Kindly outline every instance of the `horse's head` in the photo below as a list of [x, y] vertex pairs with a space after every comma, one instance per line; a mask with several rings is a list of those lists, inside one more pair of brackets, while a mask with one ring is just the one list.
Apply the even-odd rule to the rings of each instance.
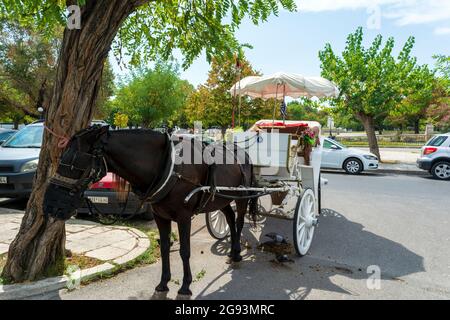
[[76, 210], [82, 205], [84, 192], [91, 184], [96, 182], [106, 175], [107, 171], [106, 164], [104, 157], [104, 150], [107, 140], [109, 127], [92, 126], [77, 133], [71, 139], [61, 156], [56, 173], [51, 179], [45, 194], [43, 208], [45, 213], [58, 219], [67, 220], [75, 214]]

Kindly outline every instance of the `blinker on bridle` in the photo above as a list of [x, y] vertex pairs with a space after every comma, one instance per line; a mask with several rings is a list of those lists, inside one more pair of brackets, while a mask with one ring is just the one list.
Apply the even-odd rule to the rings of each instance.
[[[69, 162], [65, 162], [65, 154], [63, 154], [58, 164], [58, 170], [50, 180], [50, 183], [64, 188], [69, 190], [69, 194], [72, 196], [84, 191], [88, 186], [100, 180], [108, 171], [107, 164], [103, 154], [106, 141], [102, 135], [95, 143], [92, 153], [81, 152], [79, 142], [78, 143], [78, 150], [71, 155]], [[64, 167], [72, 173], [76, 172], [81, 174], [74, 175], [78, 178], [67, 177], [58, 172], [60, 167]], [[78, 139], [83, 135], [91, 131], [87, 131], [73, 137], [73, 139]]]

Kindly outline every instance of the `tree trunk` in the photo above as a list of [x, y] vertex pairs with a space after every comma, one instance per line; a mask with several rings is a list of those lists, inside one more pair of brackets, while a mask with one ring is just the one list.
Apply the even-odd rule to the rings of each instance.
[[357, 117], [362, 123], [367, 134], [370, 151], [372, 153], [376, 155], [381, 162], [381, 160], [380, 153], [374, 124], [374, 120], [372, 116], [370, 116], [361, 113], [357, 115]]
[[420, 119], [415, 119], [414, 122], [414, 132], [415, 134], [419, 134], [420, 132]]
[[[81, 129], [88, 126], [94, 113], [95, 103], [101, 83], [101, 77], [104, 63], [110, 49], [111, 44], [123, 20], [133, 12], [139, 4], [145, 3], [141, 0], [100, 0], [96, 1], [87, 0], [81, 11], [81, 17], [82, 25], [80, 30], [65, 30], [61, 49], [59, 56], [55, 84], [47, 112], [46, 125], [59, 134], [70, 136]], [[9, 249], [7, 262], [2, 275], [9, 282], [33, 281], [43, 277], [62, 274], [64, 270], [65, 238], [65, 222], [45, 216], [42, 206], [44, 194], [48, 183], [49, 177], [55, 172], [57, 161], [61, 153], [57, 146], [58, 139], [45, 131], [38, 169], [35, 178], [33, 188], [19, 232]]]

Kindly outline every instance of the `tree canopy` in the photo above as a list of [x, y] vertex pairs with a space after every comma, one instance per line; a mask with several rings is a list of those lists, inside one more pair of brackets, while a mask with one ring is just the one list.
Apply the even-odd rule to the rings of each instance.
[[[154, 61], [158, 58], [167, 59], [175, 48], [180, 50], [183, 57], [183, 67], [187, 68], [204, 49], [209, 62], [215, 57], [230, 55], [240, 46], [234, 35], [234, 33], [246, 15], [256, 24], [266, 21], [271, 14], [278, 15], [280, 7], [292, 11], [296, 9], [295, 0], [241, 0], [237, 1], [227, 0], [182, 0], [174, 1], [130, 0], [129, 3], [137, 8], [122, 24], [113, 44], [113, 49], [118, 58], [128, 55], [133, 64], [137, 65], [141, 61]], [[12, 0], [5, 0], [0, 3], [0, 17], [18, 21], [24, 25], [32, 26], [48, 36], [55, 30], [55, 26], [66, 24], [68, 14], [66, 6], [75, 4], [81, 6], [82, 11], [87, 11], [94, 1], [84, 0], [45, 0], [41, 1], [29, 0], [16, 1]]]
[[260, 99], [249, 99], [241, 96], [240, 107], [239, 109], [239, 97], [234, 97], [228, 90], [240, 79], [248, 76], [259, 75], [253, 68], [243, 55], [238, 60], [233, 58], [220, 61], [213, 59], [206, 83], [200, 85], [194, 93], [189, 98], [185, 110], [186, 117], [191, 125], [196, 121], [202, 120], [204, 126], [217, 126], [224, 129], [232, 125], [232, 117], [234, 108], [235, 120], [235, 125], [239, 125], [247, 127], [259, 119], [272, 117], [273, 101], [263, 101]]
[[173, 64], [159, 63], [153, 68], [140, 68], [133, 72], [131, 78], [122, 85], [117, 91], [115, 95], [115, 99], [110, 103], [112, 112], [120, 112], [127, 115], [131, 123], [147, 128], [157, 126], [164, 120], [170, 119], [179, 109], [183, 107], [188, 96], [193, 89], [191, 85], [186, 81], [179, 78], [177, 67]]
[[[362, 122], [367, 133], [371, 151], [379, 156], [379, 150], [375, 132], [375, 126], [383, 122], [386, 117], [402, 103], [413, 105], [418, 109], [412, 112], [419, 115], [422, 111], [422, 105], [416, 105], [417, 100], [429, 95], [430, 89], [431, 74], [426, 66], [417, 66], [416, 58], [411, 55], [415, 40], [410, 36], [396, 58], [393, 54], [395, 42], [392, 37], [383, 43], [383, 37], [379, 34], [368, 49], [363, 46], [363, 31], [361, 27], [348, 36], [346, 46], [341, 56], [336, 55], [329, 43], [319, 54], [321, 62], [322, 76], [335, 82], [341, 90], [341, 96], [333, 101], [336, 106], [335, 112], [345, 115], [352, 115]], [[420, 88], [420, 92], [415, 91]]]

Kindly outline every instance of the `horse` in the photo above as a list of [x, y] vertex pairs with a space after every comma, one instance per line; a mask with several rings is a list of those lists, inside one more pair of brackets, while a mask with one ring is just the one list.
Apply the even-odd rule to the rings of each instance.
[[[206, 148], [204, 144], [196, 149], [193, 140], [174, 141], [166, 134], [148, 129], [123, 130], [113, 131], [108, 127], [92, 126], [77, 133], [71, 138], [61, 155], [56, 172], [51, 179], [45, 192], [43, 207], [45, 214], [58, 219], [69, 220], [84, 201], [83, 193], [91, 184], [97, 182], [110, 171], [119, 178], [121, 182], [128, 181], [134, 193], [151, 203], [154, 211], [154, 216], [160, 235], [160, 247], [162, 263], [161, 283], [155, 288], [156, 292], [169, 292], [168, 283], [171, 279], [170, 263], [169, 259], [170, 247], [171, 221], [177, 222], [180, 245], [179, 253], [183, 264], [183, 282], [177, 294], [184, 295], [192, 295], [190, 288], [192, 277], [190, 266], [190, 247], [191, 219], [195, 214], [221, 210], [225, 215], [230, 228], [231, 246], [229, 257], [235, 262], [242, 261], [240, 239], [244, 223], [244, 217], [248, 210], [254, 217], [257, 210], [257, 198], [249, 196], [235, 197], [237, 193], [202, 192], [194, 194], [186, 204], [185, 198], [198, 187], [210, 185], [213, 191], [215, 185], [234, 187], [254, 185], [253, 167], [246, 156], [242, 164], [234, 154], [233, 164], [211, 164], [203, 159], [198, 163], [186, 161], [179, 163], [175, 159], [184, 156], [183, 152], [191, 152], [191, 158]], [[237, 218], [230, 204], [234, 199], [236, 204]], [[224, 153], [229, 152], [226, 147], [219, 147]], [[182, 150], [178, 147], [184, 144]]]

